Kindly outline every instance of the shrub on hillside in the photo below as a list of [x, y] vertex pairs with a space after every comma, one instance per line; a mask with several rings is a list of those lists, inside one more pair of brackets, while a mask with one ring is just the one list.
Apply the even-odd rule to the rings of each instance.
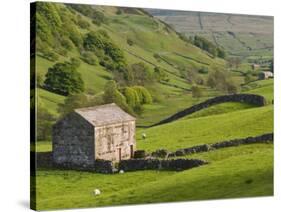
[[84, 52], [81, 54], [81, 59], [85, 62], [91, 65], [96, 65], [96, 59], [93, 53], [88, 51]]
[[209, 70], [208, 71], [208, 67], [203, 67], [201, 68], [197, 71], [201, 74], [208, 74]]
[[134, 44], [133, 40], [129, 38], [127, 38], [127, 44], [131, 46]]
[[81, 61], [79, 59], [75, 58], [71, 58], [70, 60], [70, 64], [76, 68], [77, 68], [81, 65]]
[[44, 87], [49, 90], [56, 93], [64, 95], [67, 95], [77, 93], [84, 91], [84, 83], [79, 72], [77, 72], [76, 67], [69, 63], [57, 63], [48, 69], [44, 83]]
[[94, 10], [94, 12], [92, 14], [92, 22], [97, 25], [99, 26], [104, 23], [107, 23], [107, 19], [105, 15], [100, 11], [96, 10]]
[[37, 54], [46, 59], [52, 62], [54, 62], [58, 60], [58, 55], [47, 45], [39, 39], [37, 39], [36, 48]]
[[104, 89], [103, 99], [104, 103], [114, 103], [118, 105], [120, 107], [127, 112], [131, 114], [134, 114], [133, 111], [128, 105], [126, 101], [126, 99], [122, 93], [118, 90], [116, 82], [112, 80], [111, 80], [107, 82]]
[[60, 42], [62, 46], [63, 47], [68, 50], [72, 50], [74, 47], [74, 45], [70, 39], [66, 37], [62, 37], [64, 38], [61, 38]]
[[141, 104], [151, 104], [153, 100], [151, 95], [150, 93], [145, 87], [141, 86], [133, 86], [132, 88], [136, 91], [139, 98]]
[[220, 48], [217, 48], [217, 56], [223, 59], [227, 58], [226, 57], [226, 54], [224, 50]]
[[91, 24], [87, 21], [81, 18], [83, 17], [79, 16], [78, 17], [77, 24], [78, 24], [80, 28], [85, 29], [89, 29], [90, 25]]
[[192, 93], [192, 97], [197, 98], [198, 98], [202, 97], [203, 93], [202, 89], [200, 87], [196, 86], [192, 86], [191, 89]]
[[153, 76], [153, 72], [152, 74], [148, 67], [148, 66], [143, 63], [144, 62], [141, 62], [133, 64], [125, 71], [127, 71], [126, 76], [127, 79], [129, 84], [136, 85], [140, 85], [142, 86], [148, 83], [152, 83], [154, 79]]
[[168, 76], [164, 71], [163, 69], [157, 66], [157, 67], [154, 68], [154, 72], [153, 75], [154, 73], [154, 78], [158, 81], [163, 81], [168, 82], [170, 80]]
[[158, 62], [161, 62], [161, 58], [159, 54], [158, 53], [154, 53], [153, 56]]
[[130, 107], [134, 109], [135, 108], [139, 106], [140, 106], [140, 99], [136, 90], [132, 88], [128, 87], [125, 87], [123, 93], [126, 99], [127, 103]]
[[64, 29], [67, 33], [70, 39], [75, 45], [76, 47], [80, 48], [82, 46], [83, 42], [83, 38], [80, 32], [74, 24], [64, 24], [63, 29], [64, 27]]

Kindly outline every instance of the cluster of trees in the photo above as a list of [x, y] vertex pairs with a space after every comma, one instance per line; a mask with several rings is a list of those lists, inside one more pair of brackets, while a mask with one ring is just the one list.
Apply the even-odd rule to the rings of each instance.
[[51, 61], [57, 61], [59, 55], [67, 56], [68, 51], [76, 47], [81, 48], [83, 41], [83, 37], [79, 30], [78, 26], [84, 29], [89, 27], [89, 23], [85, 20], [79, 15], [74, 14], [57, 4], [48, 3], [44, 2], [37, 2], [36, 15], [30, 20], [35, 24], [36, 20], [36, 49], [39, 54], [47, 59]]
[[[105, 85], [103, 94], [93, 96], [82, 93], [77, 93], [68, 95], [65, 99], [64, 103], [59, 105], [58, 112], [63, 116], [71, 112], [76, 108], [86, 107], [105, 104], [111, 103], [115, 103], [124, 110], [129, 113], [133, 115], [137, 114], [141, 114], [143, 110], [143, 104], [151, 104], [153, 100], [151, 95], [149, 91], [145, 87], [141, 86], [128, 86], [119, 88], [117, 84], [114, 80], [109, 80]], [[41, 114], [41, 109], [40, 112]]]
[[86, 35], [83, 42], [83, 46], [85, 50], [95, 53], [95, 55], [99, 58], [100, 62], [99, 63], [110, 71], [119, 70], [123, 69], [126, 65], [126, 63], [123, 51], [115, 44], [112, 42], [109, 36], [106, 31], [102, 30], [99, 30], [95, 32], [92, 31], [86, 34]]
[[145, 63], [141, 62], [137, 63], [136, 63], [129, 65], [128, 65], [122, 69], [117, 70], [113, 71], [114, 79], [120, 85], [124, 87], [124, 86], [128, 86], [139, 85], [144, 86], [155, 83], [157, 81], [166, 80], [164, 81], [169, 81], [168, 75], [159, 67], [155, 67], [152, 71]]
[[239, 90], [239, 86], [231, 77], [230, 73], [229, 73], [225, 71], [216, 70], [211, 72], [210, 72], [207, 79], [207, 82], [206, 82], [209, 87], [214, 88], [222, 92], [229, 94], [233, 94], [238, 92]]
[[193, 37], [190, 37], [190, 42], [194, 44], [196, 46], [208, 52], [213, 56], [216, 57], [225, 58], [226, 56], [226, 54], [224, 50], [219, 47], [218, 47], [208, 40], [205, 38], [197, 35]]
[[[83, 46], [87, 41], [88, 37], [85, 38], [80, 31], [79, 28], [88, 30], [90, 27], [89, 21], [82, 17], [80, 14], [82, 14], [90, 18], [94, 24], [99, 25], [107, 22], [106, 16], [100, 11], [86, 5], [71, 4], [66, 6], [70, 9], [68, 10], [57, 4], [42, 2], [44, 3], [38, 2], [37, 5], [36, 15], [31, 19], [34, 24], [36, 23], [36, 50], [41, 56], [53, 62], [58, 60], [59, 55], [66, 56], [70, 50], [76, 48], [84, 53]], [[102, 41], [104, 45], [102, 48], [104, 53], [115, 62], [122, 60], [122, 52], [114, 43], [110, 41], [108, 36], [103, 33], [98, 33], [103, 35]], [[93, 63], [91, 59], [89, 59], [89, 54], [81, 56], [85, 59]], [[72, 10], [74, 10], [80, 13], [79, 15]], [[104, 61], [108, 61], [106, 57]]]
[[115, 103], [123, 109], [129, 113], [133, 114], [135, 113], [140, 114], [143, 110], [142, 105], [145, 104], [151, 104], [152, 102], [152, 97], [150, 93], [145, 87], [141, 86], [137, 86], [125, 87], [119, 90], [117, 85], [115, 81], [113, 80], [109, 80], [105, 86], [103, 97], [104, 104], [105, 103]]

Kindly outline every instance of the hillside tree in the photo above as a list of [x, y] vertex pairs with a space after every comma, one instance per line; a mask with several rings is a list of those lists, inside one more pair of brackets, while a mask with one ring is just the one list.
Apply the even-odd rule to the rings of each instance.
[[63, 63], [57, 63], [50, 68], [48, 70], [45, 81], [44, 82], [44, 87], [48, 90], [62, 95], [66, 95], [83, 92], [84, 90], [84, 83], [80, 74], [76, 69], [76, 66], [75, 66], [70, 63], [67, 62]]

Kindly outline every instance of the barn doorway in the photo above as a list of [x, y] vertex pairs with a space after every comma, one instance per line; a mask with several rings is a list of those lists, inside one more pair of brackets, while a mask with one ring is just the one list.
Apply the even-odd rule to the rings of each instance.
[[133, 145], [130, 145], [130, 158], [133, 158], [134, 156], [134, 152]]
[[121, 152], [121, 148], [118, 148], [118, 160], [121, 161], [121, 155], [122, 157]]

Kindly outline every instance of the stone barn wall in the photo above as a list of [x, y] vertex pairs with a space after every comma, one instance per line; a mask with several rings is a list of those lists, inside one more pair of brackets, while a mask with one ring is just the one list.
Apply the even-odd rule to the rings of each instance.
[[135, 131], [135, 121], [130, 121], [126, 122], [97, 127], [95, 127], [95, 149], [96, 159], [108, 160], [111, 161], [116, 162], [120, 160], [119, 155], [121, 150], [121, 160], [128, 159], [132, 157], [131, 153], [132, 153], [136, 150]]
[[94, 162], [94, 127], [79, 115], [75, 113], [71, 113], [55, 124], [53, 128], [52, 138], [53, 140], [53, 157], [54, 163], [58, 164], [65, 166], [80, 166], [84, 167], [89, 166], [93, 166]]

